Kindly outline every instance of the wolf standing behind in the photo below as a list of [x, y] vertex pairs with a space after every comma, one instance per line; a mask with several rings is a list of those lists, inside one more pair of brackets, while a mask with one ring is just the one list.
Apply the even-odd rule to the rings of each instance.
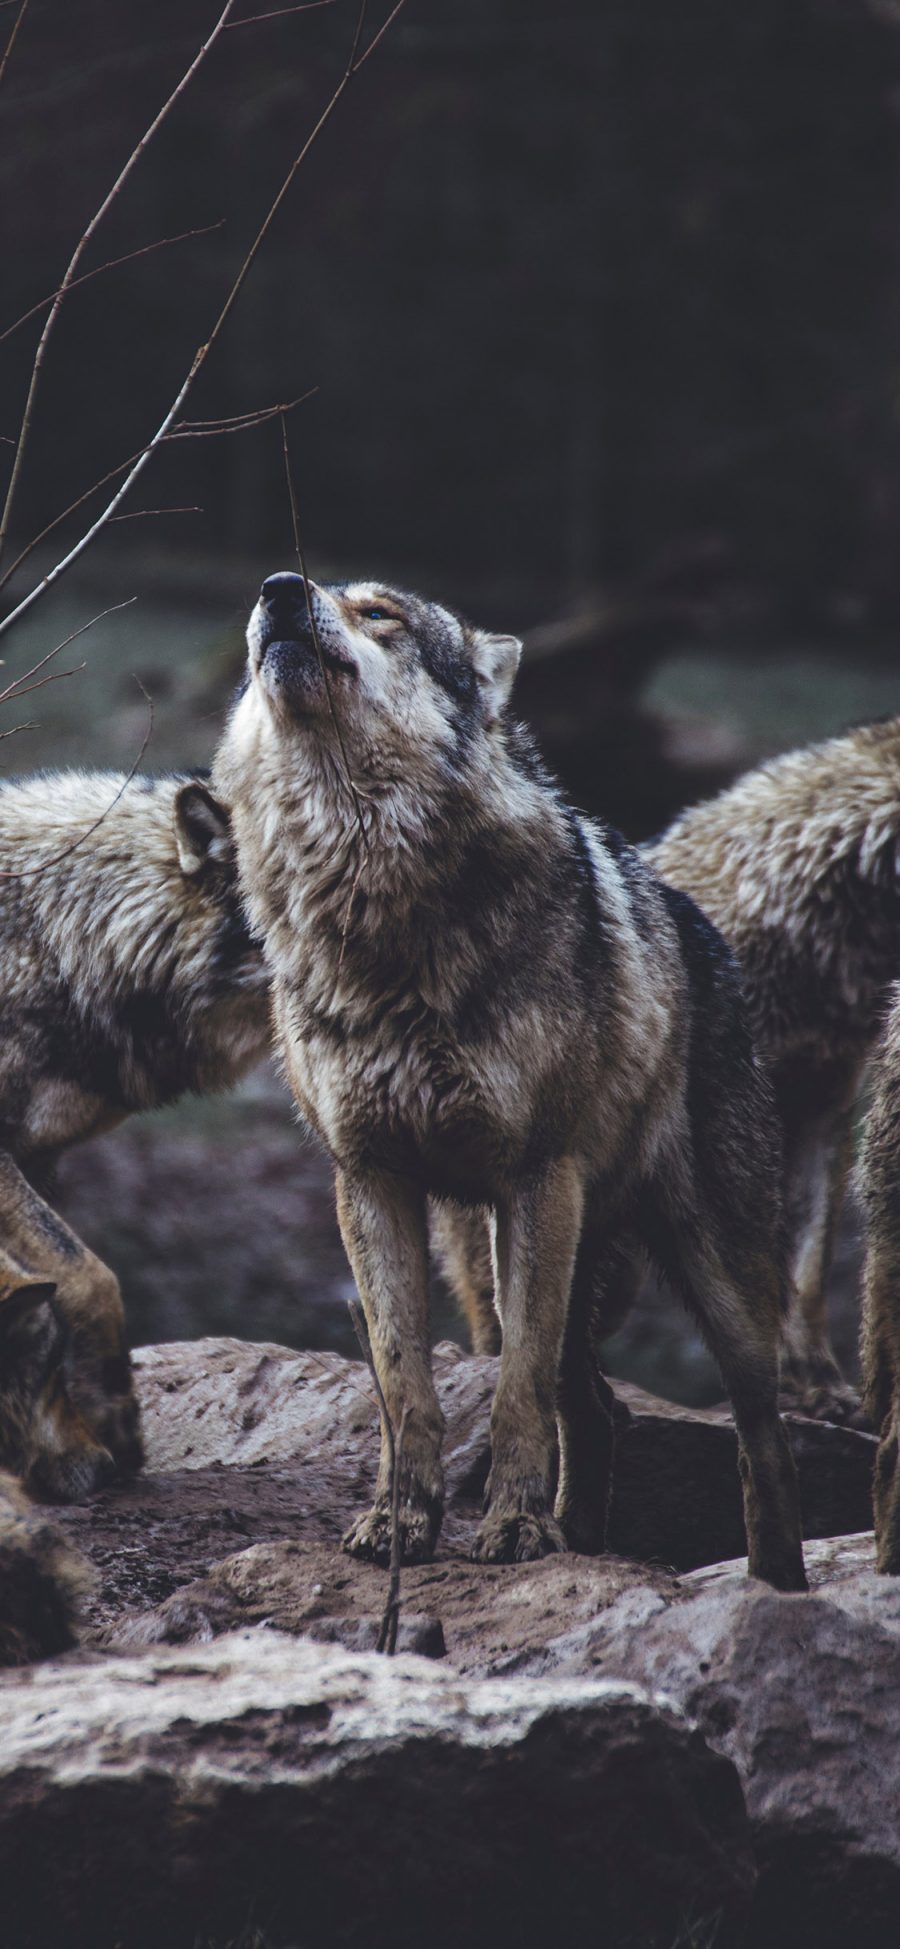
[[788, 1218], [795, 1299], [787, 1322], [782, 1382], [784, 1401], [806, 1413], [840, 1421], [858, 1418], [858, 1399], [841, 1375], [828, 1339], [826, 1293], [834, 1220], [844, 1193], [852, 1155], [854, 1112], [864, 1066], [879, 1036], [888, 989], [900, 970], [900, 716], [777, 757], [744, 776], [718, 797], [686, 810], [663, 836], [643, 849], [654, 871], [698, 901], [735, 950], [742, 969], [756, 1042], [770, 1067], [785, 1146]]
[[[750, 1569], [783, 1589], [804, 1587], [795, 1471], [776, 1407], [778, 1333], [784, 1285], [777, 1197], [778, 1144], [768, 1093], [756, 1065], [728, 950], [689, 899], [661, 885], [619, 837], [572, 813], [507, 709], [520, 645], [471, 628], [441, 606], [371, 583], [321, 588], [281, 574], [266, 581], [249, 628], [249, 674], [217, 756], [213, 780], [231, 804], [241, 885], [272, 970], [275, 1029], [296, 1100], [336, 1160], [339, 1222], [365, 1310], [376, 1367], [395, 1428], [406, 1418], [399, 1490], [403, 1552], [409, 1561], [432, 1554], [442, 1514], [441, 1413], [432, 1381], [427, 1330], [427, 1197], [490, 1209], [503, 1349], [492, 1418], [492, 1468], [474, 1555], [483, 1560], [530, 1559], [560, 1547], [602, 1548], [611, 1462], [610, 1392], [589, 1355], [591, 1315], [622, 1228], [636, 1226], [650, 1251], [677, 1277], [722, 1367], [738, 1422]], [[390, 1462], [384, 1437], [375, 1505], [347, 1534], [353, 1554], [388, 1558]], [[366, 833], [362, 840], [344, 765], [349, 763]], [[555, 1514], [551, 1502], [558, 1413], [560, 1462]]]
[[861, 1346], [865, 1404], [880, 1441], [876, 1461], [873, 1496], [877, 1568], [884, 1572], [900, 1576], [900, 1291], [900, 986], [894, 988], [891, 1010], [875, 1067], [873, 1092], [860, 1155], [859, 1180], [866, 1220], [866, 1239]]
[[[0, 783], [0, 1251], [10, 1255], [10, 1303], [0, 1307], [0, 1459], [46, 1493], [75, 1499], [115, 1469], [127, 1475], [140, 1465], [142, 1453], [118, 1281], [41, 1196], [61, 1151], [119, 1123], [134, 1110], [160, 1106], [188, 1090], [224, 1089], [264, 1052], [268, 1042], [268, 985], [259, 949], [250, 941], [238, 901], [228, 814], [196, 777], [151, 778], [73, 771]], [[33, 1352], [52, 1309], [57, 1322], [56, 1353], [36, 1385]], [[28, 1288], [34, 1288], [32, 1333], [25, 1333]], [[71, 1357], [63, 1373], [64, 1329], [68, 1329]], [[0, 1303], [6, 1293], [0, 1263]]]

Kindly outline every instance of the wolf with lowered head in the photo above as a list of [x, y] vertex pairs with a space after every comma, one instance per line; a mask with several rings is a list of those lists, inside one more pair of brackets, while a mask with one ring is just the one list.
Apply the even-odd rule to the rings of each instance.
[[[393, 1427], [404, 1428], [399, 1488], [402, 1549], [408, 1561], [431, 1556], [442, 1516], [441, 1415], [431, 1375], [427, 1326], [427, 1198], [490, 1211], [503, 1348], [492, 1417], [492, 1468], [474, 1555], [484, 1561], [526, 1560], [563, 1547], [602, 1548], [611, 1462], [611, 1395], [591, 1356], [591, 1318], [622, 1229], [637, 1227], [651, 1252], [677, 1277], [719, 1360], [733, 1401], [741, 1448], [750, 1570], [786, 1590], [804, 1586], [794, 1465], [776, 1409], [778, 1333], [784, 1282], [778, 1202], [778, 1144], [766, 1085], [757, 1067], [728, 950], [688, 898], [664, 888], [621, 838], [572, 812], [508, 710], [520, 644], [472, 627], [441, 606], [372, 582], [321, 588], [284, 573], [267, 579], [249, 625], [249, 672], [215, 760], [213, 782], [231, 806], [241, 886], [272, 971], [275, 1032], [297, 1103], [336, 1161], [339, 1221], [366, 1315], [375, 1364]], [[387, 1561], [390, 1529], [390, 1449], [384, 1438], [375, 1504], [344, 1539], [351, 1553]], [[552, 1504], [558, 1415], [559, 1478]], [[348, 791], [348, 763], [364, 834]]]
[[[228, 815], [201, 779], [188, 776], [126, 779], [111, 773], [71, 771], [3, 781], [0, 792], [0, 1254], [9, 1254], [11, 1304], [0, 1306], [0, 1459], [55, 1499], [76, 1499], [114, 1470], [128, 1474], [141, 1464], [141, 1445], [118, 1280], [54, 1211], [46, 1196], [56, 1159], [64, 1149], [116, 1124], [133, 1111], [169, 1103], [182, 1093], [226, 1087], [263, 1053], [268, 1043], [268, 984], [260, 952], [248, 934], [238, 898]], [[44, 1348], [41, 1386], [35, 1384], [34, 1345]], [[16, 1326], [15, 1339], [2, 1332], [7, 1320]]]

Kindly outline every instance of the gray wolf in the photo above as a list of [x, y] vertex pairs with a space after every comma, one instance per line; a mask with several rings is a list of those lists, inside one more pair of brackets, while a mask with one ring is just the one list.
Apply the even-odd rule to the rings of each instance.
[[[399, 1493], [403, 1552], [410, 1561], [431, 1555], [442, 1515], [441, 1415], [431, 1375], [427, 1334], [427, 1201], [490, 1211], [494, 1278], [503, 1334], [487, 1502], [473, 1552], [482, 1561], [530, 1559], [565, 1546], [602, 1548], [611, 1464], [611, 1394], [591, 1355], [593, 1324], [623, 1231], [634, 1229], [677, 1279], [715, 1351], [733, 1402], [741, 1449], [750, 1571], [785, 1589], [804, 1587], [795, 1473], [776, 1407], [778, 1330], [785, 1287], [778, 1206], [779, 1144], [767, 1086], [755, 1059], [730, 951], [689, 898], [662, 885], [620, 836], [572, 812], [508, 708], [520, 647], [516, 639], [472, 628], [446, 608], [374, 582], [319, 588], [287, 573], [268, 578], [250, 621], [248, 674], [214, 762], [213, 782], [230, 806], [246, 907], [272, 970], [274, 1028], [296, 1101], [336, 1162], [338, 1218], [365, 1311], [375, 1364], [393, 1427], [403, 1432]], [[386, 1561], [389, 1545], [390, 1450], [384, 1438], [375, 1505], [347, 1534], [350, 1553]], [[557, 1416], [560, 1462], [554, 1510]]]
[[[225, 1088], [262, 1054], [268, 1042], [268, 992], [260, 952], [248, 934], [238, 899], [228, 814], [201, 780], [191, 776], [124, 779], [116, 774], [72, 771], [4, 781], [0, 789], [0, 1242], [26, 1277], [53, 1288], [53, 1304], [72, 1337], [67, 1387], [73, 1408], [93, 1434], [98, 1480], [112, 1461], [123, 1475], [139, 1467], [142, 1453], [118, 1281], [53, 1210], [47, 1196], [54, 1164], [62, 1149], [112, 1127], [132, 1112], [169, 1103], [184, 1092]], [[16, 1371], [7, 1348], [0, 1415], [7, 1430], [22, 1419], [28, 1388], [23, 1369], [18, 1409]]]
[[0, 1666], [20, 1665], [70, 1649], [75, 1643], [78, 1612], [92, 1580], [89, 1565], [68, 1544], [56, 1526], [26, 1496], [11, 1476], [0, 1473]]
[[866, 1221], [866, 1249], [864, 1270], [861, 1345], [865, 1406], [880, 1437], [874, 1479], [874, 1513], [877, 1569], [900, 1576], [900, 1472], [897, 1465], [900, 1436], [900, 987], [895, 987], [890, 1012], [874, 1068], [872, 1099], [863, 1134], [858, 1173]]
[[744, 776], [720, 796], [687, 810], [644, 854], [658, 875], [695, 898], [735, 950], [743, 972], [754, 1035], [770, 1067], [785, 1145], [786, 1193], [794, 1292], [783, 1349], [782, 1403], [828, 1419], [858, 1420], [859, 1399], [840, 1373], [827, 1335], [826, 1292], [834, 1219], [843, 1197], [852, 1157], [853, 1114], [866, 1061], [879, 1035], [888, 987], [900, 972], [900, 720], [899, 716], [778, 757]]

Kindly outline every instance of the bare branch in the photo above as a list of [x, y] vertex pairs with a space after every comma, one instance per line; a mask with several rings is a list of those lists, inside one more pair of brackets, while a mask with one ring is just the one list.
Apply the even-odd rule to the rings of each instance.
[[188, 87], [196, 72], [219, 37], [235, 4], [235, 0], [227, 0], [224, 9], [211, 33], [136, 146], [78, 242], [50, 310], [37, 348], [17, 447], [0, 523], [0, 556], [4, 546], [28, 440], [39, 382], [49, 340], [63, 302], [74, 280], [80, 260], [102, 221], [122, 190], [132, 171], [176, 102]]
[[318, 386], [313, 386], [292, 401], [252, 410], [236, 416], [193, 421], [185, 420], [178, 423], [166, 437], [168, 443], [180, 439], [203, 438], [251, 430], [277, 417], [283, 418], [319, 391]]
[[390, 1576], [387, 1599], [382, 1618], [376, 1650], [392, 1656], [395, 1652], [400, 1608], [400, 1584], [402, 1561], [399, 1508], [401, 1463], [409, 1408], [404, 1408], [398, 1433], [396, 1437], [374, 1361], [366, 1321], [358, 1300], [352, 1299], [349, 1303], [350, 1314], [361, 1350], [373, 1382], [388, 1450], [391, 1487], [391, 1529]]
[[358, 72], [376, 49], [404, 4], [406, 0], [397, 0], [397, 3], [364, 52], [355, 63], [353, 73]]
[[[110, 470], [42, 529], [26, 546], [12, 564], [0, 578], [0, 592], [7, 584], [40, 543], [105, 485], [126, 471], [139, 456], [134, 453], [129, 459]], [[4, 627], [0, 623], [0, 634]]]
[[[182, 422], [167, 435], [167, 439], [209, 436], [221, 432], [250, 430], [283, 413], [292, 411], [319, 389], [313, 386], [295, 400], [239, 415], [230, 420]], [[5, 587], [36, 548], [107, 483], [123, 474], [151, 450], [144, 446], [97, 480], [32, 539], [0, 578], [0, 591]], [[0, 635], [21, 611], [17, 610], [0, 627]], [[38, 594], [44, 589], [42, 583], [38, 588]], [[119, 517], [110, 516], [110, 523]]]
[[40, 874], [68, 858], [96, 832], [118, 803], [140, 767], [152, 736], [154, 720], [153, 702], [141, 681], [135, 675], [135, 681], [148, 703], [148, 724], [140, 749], [128, 773], [113, 797], [98, 818], [74, 841], [60, 852], [34, 867], [17, 871], [0, 870], [0, 880], [18, 880]]
[[[309, 585], [299, 523], [298, 505], [290, 463], [286, 421], [282, 415], [282, 441], [286, 476], [292, 519], [295, 546], [303, 584], [309, 624], [326, 692], [330, 713], [339, 744], [345, 775], [365, 853], [369, 854], [369, 845], [358, 792], [351, 770], [341, 727], [335, 709], [329, 675], [322, 651], [315, 616], [310, 600]], [[351, 893], [351, 905], [356, 888], [355, 881]]]
[[[108, 523], [118, 506], [175, 423], [196, 377], [221, 333], [249, 273], [299, 169], [341, 98], [352, 76], [366, 11], [366, 0], [361, 1], [349, 58], [342, 76], [309, 136], [291, 166], [234, 280], [207, 340], [198, 350], [174, 401], [154, 435], [132, 467], [122, 485], [103, 512], [68, 553], [0, 624], [0, 635], [4, 634], [74, 563]], [[220, 27], [226, 22], [223, 14]]]
[[20, 7], [0, 63], [0, 86], [2, 84], [8, 62], [11, 56], [23, 19], [31, 0], [21, 0]]
[[37, 721], [31, 720], [9, 728], [0, 733], [0, 741], [9, 737], [16, 735], [22, 731], [38, 728]]
[[[70, 281], [67, 289], [71, 291], [110, 270], [166, 247], [212, 233], [222, 228], [228, 219], [223, 218], [215, 223], [193, 229], [154, 241], [106, 262]], [[42, 299], [0, 333], [0, 345], [62, 294], [64, 287], [58, 287], [56, 291]]]
[[335, 4], [335, 0], [303, 0], [303, 4], [280, 8], [269, 12], [248, 16], [228, 23], [228, 31], [276, 18], [300, 13]]
[[26, 685], [59, 654], [72, 643], [107, 616], [132, 605], [137, 601], [137, 597], [132, 597], [123, 602], [112, 605], [73, 632], [40, 659], [29, 669], [0, 692], [0, 705], [23, 693], [21, 686]]
[[45, 687], [50, 684], [80, 673], [87, 667], [85, 662], [74, 668], [58, 672], [53, 672], [31, 684], [22, 683], [16, 686], [12, 693], [17, 701], [25, 695]]
[[175, 506], [137, 510], [112, 517], [111, 524], [132, 520], [175, 514], [180, 515], [192, 513], [203, 513], [204, 509], [196, 504], [189, 506]]
[[405, 1405], [393, 1450], [391, 1493], [391, 1544], [388, 1594], [376, 1648], [378, 1652], [391, 1656], [395, 1655], [396, 1649], [400, 1610], [402, 1554], [399, 1512], [401, 1466], [409, 1408]]

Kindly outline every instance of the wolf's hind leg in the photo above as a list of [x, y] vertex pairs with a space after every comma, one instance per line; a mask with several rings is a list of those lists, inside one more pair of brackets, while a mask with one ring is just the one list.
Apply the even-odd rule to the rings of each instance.
[[498, 1205], [496, 1216], [495, 1273], [503, 1333], [500, 1373], [491, 1416], [492, 1466], [486, 1493], [486, 1514], [477, 1533], [473, 1554], [481, 1561], [532, 1560], [566, 1547], [562, 1529], [550, 1512], [555, 1453], [557, 1392], [571, 1285], [583, 1208], [583, 1180], [573, 1159], [561, 1159]]
[[641, 1273], [636, 1246], [609, 1246], [608, 1233], [586, 1228], [577, 1253], [560, 1373], [558, 1408], [559, 1472], [554, 1516], [561, 1525], [569, 1548], [581, 1554], [599, 1555], [605, 1547], [615, 1445], [614, 1394], [602, 1371], [597, 1343], [611, 1317], [620, 1326]]
[[[429, 1561], [433, 1553], [443, 1512], [443, 1482], [440, 1454], [444, 1423], [431, 1373], [427, 1310], [427, 1241], [425, 1200], [416, 1188], [403, 1178], [386, 1173], [352, 1174], [337, 1172], [337, 1205], [339, 1224], [365, 1314], [373, 1360], [396, 1441], [403, 1430], [399, 1488], [399, 1516], [402, 1556], [406, 1562]], [[390, 1561], [392, 1472], [390, 1441], [382, 1425], [381, 1450], [374, 1508], [351, 1526], [342, 1541], [349, 1553], [386, 1564]]]
[[71, 1399], [99, 1443], [111, 1452], [120, 1475], [132, 1476], [143, 1464], [138, 1403], [134, 1392], [125, 1332], [125, 1317], [118, 1281], [110, 1269], [90, 1251], [46, 1201], [38, 1195], [8, 1154], [0, 1152], [0, 1240], [32, 1275], [55, 1285], [56, 1303], [70, 1331], [72, 1344]]
[[774, 1249], [769, 1263], [757, 1223], [755, 1248], [744, 1264], [739, 1253], [729, 1254], [737, 1263], [727, 1265], [713, 1228], [700, 1208], [684, 1198], [674, 1216], [670, 1204], [671, 1248], [662, 1261], [676, 1278], [702, 1326], [709, 1345], [719, 1365], [732, 1406], [738, 1438], [750, 1574], [786, 1591], [805, 1589], [797, 1480], [792, 1454], [777, 1410], [780, 1266]]
[[849, 1105], [827, 1110], [792, 1129], [790, 1116], [786, 1115], [786, 1213], [791, 1241], [793, 1288], [782, 1338], [780, 1405], [811, 1416], [853, 1426], [867, 1426], [858, 1393], [843, 1376], [830, 1342], [827, 1317], [827, 1284], [831, 1261], [834, 1226], [845, 1196], [853, 1149], [853, 1092]]
[[861, 1156], [861, 1184], [866, 1212], [866, 1240], [860, 1346], [866, 1410], [879, 1437], [873, 1486], [876, 1569], [889, 1575], [900, 1575], [900, 1277], [900, 1095], [886, 1062], [878, 1077]]
[[472, 1350], [476, 1354], [494, 1355], [500, 1352], [501, 1337], [500, 1322], [495, 1303], [489, 1214], [484, 1207], [467, 1208], [444, 1203], [430, 1209], [430, 1238], [442, 1271], [468, 1324]]

